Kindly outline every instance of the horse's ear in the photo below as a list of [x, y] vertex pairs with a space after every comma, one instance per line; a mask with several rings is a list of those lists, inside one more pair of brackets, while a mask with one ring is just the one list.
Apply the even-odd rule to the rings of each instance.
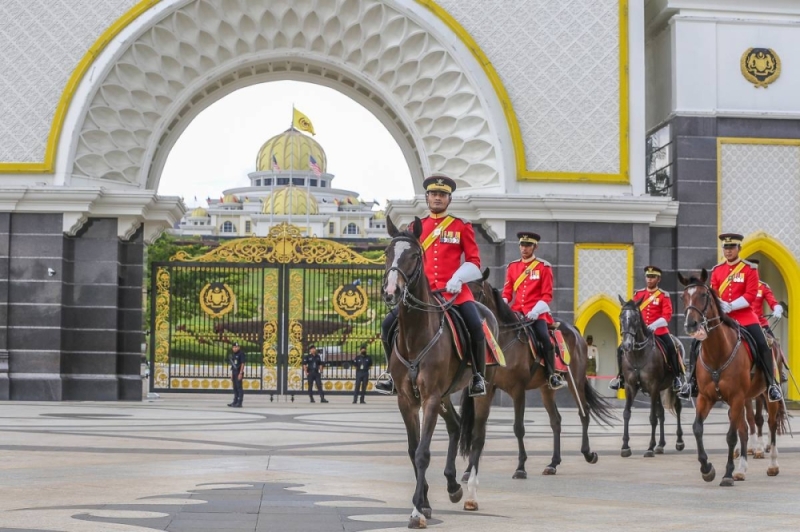
[[393, 238], [397, 236], [400, 232], [397, 228], [392, 221], [390, 217], [387, 216], [386, 221], [387, 219], [387, 231], [389, 235]]
[[688, 279], [685, 277], [679, 272], [677, 274], [679, 282], [682, 284], [680, 285], [687, 286], [689, 283], [689, 279]]
[[621, 305], [624, 306], [626, 302], [618, 293], [618, 299]]
[[418, 239], [420, 238], [422, 230], [422, 225], [421, 221], [419, 217], [415, 217], [414, 219], [412, 228], [414, 236]]
[[700, 278], [701, 282], [705, 283], [707, 281], [708, 277], [708, 272], [704, 267], [701, 271], [701, 276]]
[[490, 274], [490, 267], [489, 269], [488, 267], [484, 269], [482, 278], [483, 278], [484, 281], [487, 280]]

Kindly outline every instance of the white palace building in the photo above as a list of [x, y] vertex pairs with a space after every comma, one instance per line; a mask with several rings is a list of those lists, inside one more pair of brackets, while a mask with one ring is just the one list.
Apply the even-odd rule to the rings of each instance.
[[[374, 203], [360, 200], [357, 192], [335, 188], [333, 174], [327, 172], [327, 158], [322, 146], [309, 136], [291, 127], [286, 131], [267, 140], [257, 152], [255, 171], [249, 174], [250, 186], [225, 190], [221, 199], [208, 199], [208, 208], [198, 207], [187, 212], [170, 232], [175, 235], [187, 236], [192, 235], [234, 237], [266, 236], [274, 225], [288, 223], [297, 227], [305, 234], [327, 238], [377, 238], [386, 236], [385, 212], [372, 210]], [[310, 167], [311, 156], [318, 163], [319, 174]]]

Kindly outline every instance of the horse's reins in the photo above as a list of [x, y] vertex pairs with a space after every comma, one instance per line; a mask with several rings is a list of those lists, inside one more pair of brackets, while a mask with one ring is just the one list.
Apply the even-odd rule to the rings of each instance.
[[[737, 341], [734, 346], [731, 353], [721, 367], [715, 370], [708, 366], [703, 359], [701, 347], [699, 350], [697, 359], [711, 376], [719, 400], [723, 400], [720, 392], [719, 383], [721, 373], [731, 365], [737, 354], [740, 346], [742, 342], [741, 331], [736, 329]], [[708, 308], [709, 303], [714, 297], [709, 286], [705, 284], [694, 283], [686, 286], [685, 289], [693, 287], [703, 287], [706, 291], [706, 301], [702, 310], [694, 306], [690, 305], [686, 310], [687, 319], [690, 310], [695, 310], [703, 318], [702, 325], [709, 333], [723, 323], [721, 315], [710, 319], [706, 317], [705, 312]], [[717, 325], [711, 327], [707, 326], [709, 321], [718, 321]]]

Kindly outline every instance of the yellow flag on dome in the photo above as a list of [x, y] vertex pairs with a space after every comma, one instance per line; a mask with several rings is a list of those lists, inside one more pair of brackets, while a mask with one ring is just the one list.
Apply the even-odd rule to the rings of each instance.
[[313, 135], [315, 135], [313, 124], [307, 116], [295, 108], [293, 108], [293, 127], [301, 131], [309, 132]]

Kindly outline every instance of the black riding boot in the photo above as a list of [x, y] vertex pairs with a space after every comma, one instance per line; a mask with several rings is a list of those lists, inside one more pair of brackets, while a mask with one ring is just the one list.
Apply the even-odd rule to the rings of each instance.
[[761, 357], [764, 368], [765, 376], [768, 388], [767, 391], [768, 398], [770, 402], [782, 401], [782, 393], [780, 388], [775, 379], [774, 366], [771, 352], [766, 356], [762, 353]]
[[617, 361], [618, 373], [616, 378], [612, 379], [609, 384], [609, 389], [616, 391], [620, 389], [625, 387], [624, 378], [621, 365], [622, 353], [621, 347], [618, 347], [617, 352]]
[[700, 341], [696, 340], [693, 340], [690, 349], [690, 374], [688, 382], [684, 383], [678, 395], [682, 399], [689, 399], [698, 395], [698, 390], [696, 378], [696, 367], [698, 355], [700, 348]]
[[485, 342], [481, 340], [480, 342], [472, 341], [472, 351], [473, 365], [472, 363], [473, 374], [472, 381], [469, 388], [469, 396], [481, 396], [486, 394], [486, 385], [484, 377], [486, 365], [485, 346]]

